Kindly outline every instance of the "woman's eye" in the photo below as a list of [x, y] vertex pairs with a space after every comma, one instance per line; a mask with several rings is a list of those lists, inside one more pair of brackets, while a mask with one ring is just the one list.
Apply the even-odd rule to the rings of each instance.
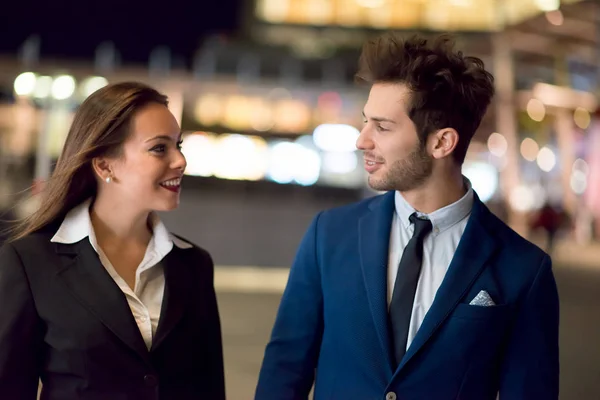
[[151, 151], [159, 153], [163, 153], [166, 149], [166, 146], [163, 144], [159, 145], [157, 145], [152, 148]]

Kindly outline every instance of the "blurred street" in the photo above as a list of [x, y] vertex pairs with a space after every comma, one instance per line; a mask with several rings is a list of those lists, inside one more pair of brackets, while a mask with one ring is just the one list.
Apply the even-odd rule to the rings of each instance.
[[[454, 128], [469, 151], [453, 151], [479, 199], [514, 230], [551, 254], [561, 302], [561, 400], [600, 400], [600, 299], [596, 298], [600, 284], [600, 0], [223, 0], [219, 7], [206, 7], [206, 3], [174, 0], [159, 9], [141, 1], [100, 0], [83, 9], [77, 1], [33, 2], [9, 1], [2, 5], [4, 38], [0, 41], [0, 246], [7, 238], [13, 223], [30, 217], [37, 210], [60, 210], [42, 225], [50, 227], [85, 198], [100, 196], [104, 182], [114, 189], [116, 207], [97, 207], [111, 211], [105, 221], [126, 222], [112, 213], [125, 209], [156, 210], [170, 231], [207, 250], [215, 264], [215, 286], [219, 300], [224, 347], [227, 399], [252, 400], [265, 349], [294, 256], [307, 229], [317, 212], [357, 202], [380, 193], [366, 178], [380, 168], [394, 178], [393, 159], [414, 163], [393, 143], [413, 134], [410, 126], [374, 107], [368, 84], [358, 84], [356, 74], [367, 79], [363, 66], [386, 66], [361, 55], [363, 46], [384, 32], [392, 31], [406, 38], [418, 34], [429, 42], [448, 32], [468, 63], [431, 55], [433, 68], [442, 68], [436, 76], [435, 98], [447, 89], [452, 101], [429, 101], [424, 83], [422, 108], [417, 96], [404, 96], [421, 143], [432, 133]], [[148, 140], [177, 138], [177, 147], [163, 144], [144, 150], [158, 163], [168, 149], [177, 154], [178, 172], [159, 178], [159, 168], [144, 168], [114, 145], [137, 135], [141, 112], [89, 113], [90, 122], [84, 124], [86, 100], [106, 86], [129, 81], [150, 85], [168, 98], [168, 108], [179, 128]], [[20, 334], [6, 336], [4, 326], [18, 327], [9, 313], [20, 304], [0, 299], [10, 318], [0, 319], [0, 369], [0, 386], [13, 377], [1, 358], [20, 342]], [[388, 73], [409, 71], [403, 79], [389, 79], [415, 89], [410, 81], [430, 81], [405, 61], [419, 57], [390, 58]], [[470, 106], [484, 74], [471, 75], [479, 59], [494, 77], [495, 98], [482, 97]], [[87, 382], [103, 382], [104, 370], [67, 365], [74, 370], [47, 381], [50, 388], [70, 385], [72, 374], [94, 371]], [[177, 207], [153, 207], [158, 182], [173, 193], [183, 187]], [[91, 174], [94, 159], [114, 159], [129, 161], [99, 177]], [[374, 132], [388, 131], [386, 142], [372, 139], [373, 151], [360, 144], [374, 125]], [[144, 370], [139, 385], [155, 385], [157, 377]], [[46, 202], [44, 192], [65, 194], [65, 200]], [[149, 192], [130, 188], [129, 182], [146, 182]], [[59, 365], [69, 347], [54, 347]], [[434, 54], [449, 52], [450, 42], [446, 38]], [[440, 161], [426, 152], [436, 177]], [[393, 129], [371, 124], [371, 120], [398, 125]], [[69, 177], [60, 170], [68, 161], [73, 163]], [[152, 368], [171, 371], [180, 362]], [[383, 55], [402, 48], [397, 40]], [[84, 146], [72, 157], [62, 151]], [[108, 372], [118, 361], [110, 359], [105, 366]], [[15, 400], [0, 391], [0, 400]], [[59, 190], [53, 189], [53, 182], [65, 183]], [[61, 307], [55, 315], [66, 316]], [[137, 327], [149, 324], [146, 317]], [[65, 343], [72, 338], [66, 329]]]
[[[600, 400], [600, 347], [598, 343], [600, 336], [600, 322], [597, 305], [599, 301], [597, 295], [600, 284], [600, 266], [597, 268], [556, 265], [554, 269], [558, 285], [561, 302], [561, 400]], [[228, 399], [252, 400], [265, 345], [268, 339], [280, 298], [278, 293], [235, 293], [231, 291], [221, 291], [219, 295], [224, 341]]]

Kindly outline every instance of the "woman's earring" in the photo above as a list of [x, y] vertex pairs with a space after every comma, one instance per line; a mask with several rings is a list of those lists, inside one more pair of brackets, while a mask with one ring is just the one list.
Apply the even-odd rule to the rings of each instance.
[[110, 183], [112, 182], [112, 178], [110, 176], [105, 179], [106, 183]]

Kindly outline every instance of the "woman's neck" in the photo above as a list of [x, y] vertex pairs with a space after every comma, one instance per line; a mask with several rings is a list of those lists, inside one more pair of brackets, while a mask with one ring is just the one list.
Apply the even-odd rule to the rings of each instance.
[[98, 243], [111, 244], [116, 244], [120, 243], [125, 244], [138, 243], [146, 246], [152, 236], [152, 231], [149, 225], [150, 212], [136, 212], [132, 210], [124, 205], [118, 205], [101, 198], [97, 198], [92, 205], [90, 212], [90, 217]]

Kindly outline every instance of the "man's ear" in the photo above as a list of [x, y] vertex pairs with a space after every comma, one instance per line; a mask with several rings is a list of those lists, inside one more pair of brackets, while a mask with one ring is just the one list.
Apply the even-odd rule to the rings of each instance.
[[439, 130], [430, 136], [429, 140], [429, 144], [430, 152], [433, 158], [438, 159], [446, 158], [451, 155], [457, 146], [459, 141], [459, 134], [455, 129], [451, 128], [444, 128]]

